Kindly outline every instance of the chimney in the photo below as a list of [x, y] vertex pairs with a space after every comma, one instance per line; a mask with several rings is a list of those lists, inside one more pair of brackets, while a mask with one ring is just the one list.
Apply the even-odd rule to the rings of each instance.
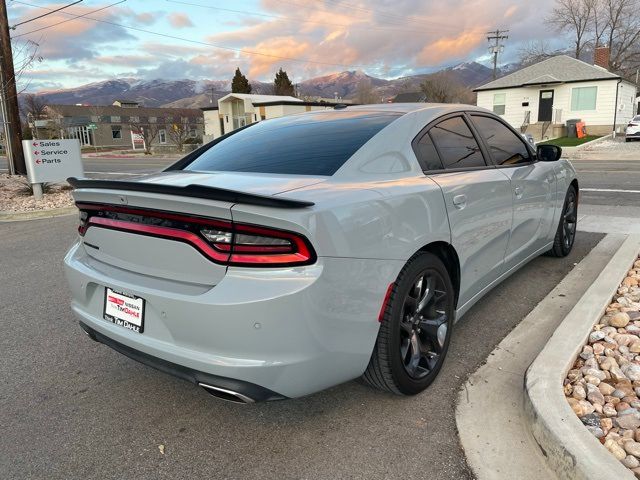
[[609, 71], [610, 55], [610, 48], [607, 46], [603, 46], [601, 47], [596, 47], [594, 54], [594, 65], [599, 66]]

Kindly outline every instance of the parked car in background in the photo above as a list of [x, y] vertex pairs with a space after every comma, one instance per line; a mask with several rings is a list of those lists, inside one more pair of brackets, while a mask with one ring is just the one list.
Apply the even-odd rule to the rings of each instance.
[[496, 114], [468, 105], [388, 104], [344, 107], [263, 121], [231, 132], [200, 148], [159, 174], [141, 176], [130, 181], [69, 179], [80, 214], [79, 238], [65, 257], [65, 269], [72, 295], [72, 309], [87, 335], [138, 361], [196, 383], [215, 396], [238, 402], [251, 402], [303, 396], [358, 377], [380, 389], [402, 395], [418, 394], [436, 378], [449, 348], [453, 325], [486, 293], [533, 258], [546, 252], [559, 257], [569, 255], [576, 235], [578, 184], [572, 164], [560, 159], [561, 149], [548, 144], [534, 148]]
[[637, 115], [630, 121], [626, 128], [625, 136], [625, 140], [628, 142], [635, 139], [640, 139], [640, 115]]

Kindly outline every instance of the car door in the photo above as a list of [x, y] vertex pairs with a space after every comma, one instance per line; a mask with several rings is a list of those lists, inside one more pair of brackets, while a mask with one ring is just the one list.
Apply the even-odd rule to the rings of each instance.
[[515, 132], [501, 120], [490, 115], [471, 113], [470, 116], [477, 131], [482, 138], [493, 162], [501, 172], [508, 176], [510, 180], [513, 202], [513, 219], [510, 236], [505, 255], [505, 264], [507, 269], [514, 267], [548, 244], [550, 236], [553, 232], [554, 200], [556, 193], [556, 177], [552, 165], [546, 162], [536, 162], [534, 156], [521, 136]]
[[446, 206], [451, 232], [451, 242], [459, 257], [461, 276], [460, 293], [458, 303], [459, 309], [504, 272], [504, 254], [508, 242], [512, 218], [512, 198], [509, 178], [485, 160], [486, 155], [472, 131], [464, 114], [457, 114], [442, 119], [426, 128], [414, 141], [414, 149], [425, 171], [441, 188]]

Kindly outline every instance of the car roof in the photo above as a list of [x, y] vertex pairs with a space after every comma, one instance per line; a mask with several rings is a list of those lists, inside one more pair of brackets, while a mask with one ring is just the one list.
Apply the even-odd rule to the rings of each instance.
[[484, 111], [485, 110], [475, 106], [466, 104], [423, 103], [385, 103], [381, 104], [374, 104], [347, 106], [340, 108], [340, 110], [347, 111], [360, 111], [381, 112], [394, 112], [404, 114], [417, 111], [430, 110], [449, 110], [453, 111], [470, 110]]

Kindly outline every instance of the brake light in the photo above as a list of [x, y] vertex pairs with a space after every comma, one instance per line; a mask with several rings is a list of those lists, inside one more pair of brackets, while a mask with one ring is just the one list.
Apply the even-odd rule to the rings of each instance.
[[316, 255], [308, 240], [301, 234], [267, 227], [236, 223], [231, 221], [146, 209], [131, 208], [112, 205], [76, 204], [80, 210], [80, 225], [77, 230], [82, 237], [91, 226], [113, 229], [188, 243], [213, 262], [226, 265], [249, 266], [292, 266], [315, 263]]

